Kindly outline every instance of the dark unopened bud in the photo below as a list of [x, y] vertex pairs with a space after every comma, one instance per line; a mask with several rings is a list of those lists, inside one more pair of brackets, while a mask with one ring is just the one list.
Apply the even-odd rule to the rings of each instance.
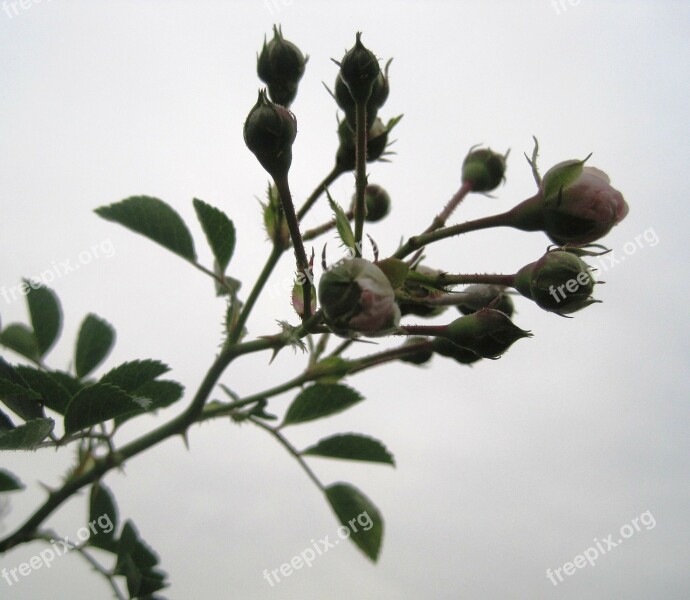
[[481, 357], [470, 350], [458, 346], [449, 340], [441, 337], [436, 337], [433, 342], [433, 348], [435, 352], [443, 356], [453, 359], [462, 364], [471, 364], [481, 360]]
[[269, 42], [264, 41], [263, 49], [257, 60], [257, 71], [259, 78], [267, 84], [269, 94], [273, 102], [288, 107], [293, 102], [297, 92], [298, 84], [304, 73], [308, 57], [305, 57], [296, 45], [284, 39], [280, 28], [274, 25], [274, 38]]
[[361, 33], [357, 33], [355, 46], [345, 54], [340, 64], [340, 74], [343, 81], [349, 90], [352, 97], [355, 102], [366, 103], [372, 93], [372, 88], [380, 73], [380, 68], [376, 56], [361, 43]]
[[318, 292], [319, 302], [323, 310], [326, 323], [335, 333], [347, 338], [354, 332], [363, 333], [370, 336], [386, 335], [397, 328], [400, 317], [400, 311], [395, 301], [395, 293], [386, 275], [373, 263], [361, 258], [352, 258], [325, 272], [319, 283]]
[[531, 299], [544, 310], [561, 314], [566, 314], [574, 312], [599, 301], [595, 300], [591, 296], [595, 282], [590, 271], [590, 267], [575, 253], [563, 250], [553, 250], [548, 252], [537, 261], [525, 266], [515, 276], [515, 288], [524, 296]]
[[456, 305], [458, 310], [467, 316], [481, 309], [489, 306], [504, 313], [509, 317], [514, 313], [514, 306], [512, 300], [503, 286], [484, 284], [474, 284], [469, 286], [460, 292], [462, 301]]
[[244, 139], [247, 146], [255, 155], [266, 171], [275, 179], [287, 176], [292, 160], [292, 145], [295, 139], [297, 131], [296, 117], [287, 109], [271, 102], [267, 99], [265, 90], [260, 90], [256, 105], [250, 111], [244, 126]]
[[[432, 301], [444, 295], [443, 291], [424, 284], [419, 282], [407, 280], [405, 283], [399, 295], [399, 304], [402, 315], [409, 315], [411, 314], [422, 317], [434, 317], [444, 312], [448, 307], [444, 305], [434, 304], [425, 304], [424, 302], [428, 300]], [[442, 271], [428, 267], [424, 265], [418, 265], [414, 270], [419, 273], [431, 277], [442, 274]]]
[[[407, 354], [400, 358], [401, 361], [417, 365], [423, 364], [429, 361], [433, 355], [433, 349], [427, 347], [419, 348]], [[404, 343], [403, 346], [409, 345], [412, 346], [419, 344], [421, 342], [428, 342], [427, 338], [419, 337], [408, 338]]]
[[526, 337], [531, 337], [531, 333], [521, 329], [512, 323], [509, 317], [497, 310], [484, 308], [474, 313], [458, 318], [447, 326], [446, 332], [443, 336], [455, 344], [471, 351], [484, 358], [497, 358], [502, 354], [517, 340]]
[[[348, 125], [346, 121], [342, 121], [339, 125], [338, 129], [339, 145], [336, 155], [336, 162], [339, 169], [343, 172], [351, 171], [355, 169], [356, 163], [356, 146], [354, 134]], [[368, 134], [367, 153], [367, 162], [372, 162], [379, 159], [384, 154], [388, 141], [388, 132], [391, 130], [384, 125], [381, 119], [377, 118], [369, 130]]]
[[[389, 195], [384, 188], [375, 184], [368, 184], [365, 189], [365, 200], [366, 208], [365, 221], [370, 222], [376, 222], [382, 220], [390, 211], [391, 200]], [[352, 198], [352, 206], [354, 207], [356, 200], [356, 193]]]
[[462, 170], [462, 182], [471, 185], [472, 191], [479, 192], [488, 192], [493, 190], [499, 186], [504, 179], [506, 164], [507, 153], [503, 155], [493, 152], [490, 148], [471, 150], [464, 160]]

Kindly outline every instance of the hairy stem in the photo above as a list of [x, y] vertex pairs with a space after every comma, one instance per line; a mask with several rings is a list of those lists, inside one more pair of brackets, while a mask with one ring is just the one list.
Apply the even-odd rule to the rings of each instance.
[[343, 171], [336, 164], [333, 169], [315, 189], [299, 210], [297, 213], [297, 217], [300, 221], [311, 208], [318, 199], [332, 183], [336, 181], [339, 176], [343, 174]]
[[354, 211], [355, 225], [354, 233], [355, 237], [355, 257], [361, 257], [363, 229], [366, 208], [365, 203], [366, 187], [367, 183], [366, 170], [367, 142], [366, 111], [366, 102], [357, 101], [355, 106], [356, 110], [356, 154], [355, 171], [356, 179], [355, 183], [356, 193], [355, 207]]

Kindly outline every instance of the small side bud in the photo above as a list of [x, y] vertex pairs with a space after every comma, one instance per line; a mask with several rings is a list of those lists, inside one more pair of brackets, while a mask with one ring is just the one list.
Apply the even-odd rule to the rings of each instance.
[[443, 336], [455, 344], [471, 351], [484, 358], [497, 358], [505, 352], [516, 341], [522, 338], [531, 337], [531, 333], [520, 328], [513, 324], [509, 317], [497, 310], [484, 308], [474, 313], [458, 318], [447, 326], [446, 332]]
[[287, 250], [290, 246], [290, 240], [289, 229], [283, 211], [279, 194], [275, 185], [269, 185], [267, 193], [267, 204], [262, 203], [263, 211], [264, 224], [270, 240], [278, 247]]
[[263, 167], [275, 180], [287, 176], [292, 160], [292, 148], [297, 132], [297, 126], [295, 117], [288, 109], [273, 103], [267, 99], [265, 90], [260, 90], [256, 105], [250, 111], [244, 126], [244, 139], [247, 146], [255, 155]]
[[449, 340], [441, 337], [436, 337], [433, 342], [433, 348], [435, 352], [442, 356], [453, 359], [460, 364], [465, 364], [469, 365], [481, 360], [480, 356], [469, 350], [458, 346]]
[[[390, 210], [391, 200], [389, 195], [384, 188], [375, 184], [368, 184], [365, 189], [365, 202], [366, 206], [365, 221], [370, 222], [376, 222], [381, 220], [387, 216]], [[352, 207], [353, 209], [356, 201], [356, 193], [352, 198]]]
[[475, 150], [471, 150], [466, 157], [463, 163], [462, 172], [462, 180], [463, 184], [470, 184], [473, 192], [489, 192], [497, 188], [503, 182], [506, 169], [506, 160], [508, 153], [502, 155], [494, 152], [489, 148], [483, 148]]
[[511, 317], [514, 311], [514, 305], [510, 297], [503, 286], [484, 284], [474, 284], [469, 286], [460, 292], [462, 300], [456, 305], [458, 309], [462, 314], [467, 315], [474, 313], [483, 308], [489, 307], [502, 312], [507, 316]]
[[[421, 365], [427, 363], [433, 357], [433, 350], [429, 348], [424, 348], [413, 351], [400, 358], [401, 361], [417, 365]], [[403, 346], [417, 344], [420, 342], [428, 341], [427, 338], [419, 337], [411, 337], [404, 342]]]
[[[355, 169], [356, 149], [354, 134], [346, 121], [341, 121], [338, 128], [339, 146], [336, 155], [336, 163], [342, 172], [347, 172]], [[376, 118], [368, 133], [367, 154], [367, 162], [372, 162], [381, 158], [385, 152], [388, 141], [388, 135], [390, 128], [385, 126], [380, 118]]]

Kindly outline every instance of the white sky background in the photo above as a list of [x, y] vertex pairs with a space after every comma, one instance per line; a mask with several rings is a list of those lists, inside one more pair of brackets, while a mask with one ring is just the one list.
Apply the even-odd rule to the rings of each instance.
[[[595, 296], [605, 301], [565, 320], [520, 300], [514, 322], [536, 336], [519, 342], [499, 361], [483, 361], [471, 369], [441, 358], [425, 369], [393, 364], [348, 380], [368, 399], [340, 416], [292, 428], [288, 436], [299, 448], [337, 432], [357, 431], [382, 439], [396, 456], [397, 468], [315, 459], [311, 463], [323, 482], [349, 481], [365, 492], [383, 512], [386, 529], [380, 561], [374, 566], [350, 543], [342, 544], [272, 588], [261, 576], [328, 534], [333, 540], [338, 524], [323, 498], [287, 453], [257, 428], [220, 422], [191, 429], [189, 453], [179, 440], [169, 440], [105, 478], [118, 500], [121, 519], [132, 518], [171, 576], [167, 598], [392, 600], [426, 598], [684, 599], [688, 597], [689, 480], [687, 203], [689, 2], [564, 2], [565, 11], [544, 0], [520, 2], [275, 2], [270, 10], [261, 2], [87, 2], [44, 0], [12, 15], [0, 11], [0, 284], [8, 287], [98, 245], [111, 242], [115, 251], [52, 283], [65, 312], [64, 334], [47, 361], [56, 369], [69, 367], [79, 323], [89, 311], [104, 317], [117, 328], [118, 345], [98, 374], [126, 360], [152, 357], [168, 363], [191, 397], [218, 348], [224, 303], [214, 297], [211, 282], [168, 251], [94, 214], [92, 209], [136, 194], [154, 195], [171, 204], [189, 223], [202, 261], [212, 262], [190, 201], [195, 196], [224, 209], [238, 226], [238, 246], [228, 273], [243, 280], [245, 295], [269, 253], [255, 196], [262, 195], [268, 178], [242, 141], [242, 125], [258, 94], [255, 55], [275, 21], [310, 58], [294, 109], [299, 127], [290, 179], [299, 204], [334, 164], [336, 107], [320, 82], [333, 83], [339, 59], [361, 29], [364, 43], [383, 59], [393, 56], [390, 99], [380, 114], [386, 119], [403, 112], [393, 163], [370, 165], [370, 181], [386, 186], [394, 200], [391, 217], [368, 230], [388, 255], [402, 237], [421, 231], [457, 188], [464, 153], [477, 142], [510, 152], [506, 184], [493, 199], [470, 195], [453, 218], [453, 223], [501, 211], [534, 193], [534, 183], [522, 153], [531, 151], [533, 133], [540, 139], [542, 171], [564, 159], [593, 155], [589, 163], [605, 170], [630, 203], [630, 216], [604, 240], [623, 261], [603, 275]], [[428, 250], [428, 264], [453, 272], [512, 272], [541, 256], [549, 241], [541, 234], [492, 229], [439, 243]], [[21, 600], [46, 596], [76, 600], [109, 597], [109, 589], [78, 557], [69, 555], [9, 587], [0, 579], [0, 597]], [[45, 497], [36, 481], [57, 485], [72, 454], [45, 452], [3, 455], [3, 464], [30, 486], [27, 492], [11, 495], [11, 513], [2, 521], [5, 535], [23, 521]], [[268, 368], [265, 354], [238, 359], [221, 380], [243, 395], [279, 383], [303, 367], [304, 358], [287, 350]], [[544, 574], [570, 560], [647, 510], [657, 522], [554, 587]], [[262, 299], [249, 325], [251, 337], [275, 331], [275, 318], [296, 321], [285, 294]], [[56, 512], [48, 523], [71, 538], [86, 519], [84, 494]], [[122, 441], [147, 431], [182, 407], [128, 424]], [[0, 300], [1, 323], [28, 319], [24, 303]], [[13, 568], [42, 549], [35, 543], [2, 556], [0, 567]], [[349, 174], [332, 187], [335, 198], [348, 205], [355, 179]], [[273, 281], [289, 278], [294, 263], [286, 254]], [[305, 228], [329, 218], [323, 205], [305, 220]], [[647, 230], [643, 246], [627, 256], [623, 247]], [[286, 394], [270, 404], [281, 413], [295, 394]], [[337, 257], [337, 241], [329, 237], [329, 257]]]

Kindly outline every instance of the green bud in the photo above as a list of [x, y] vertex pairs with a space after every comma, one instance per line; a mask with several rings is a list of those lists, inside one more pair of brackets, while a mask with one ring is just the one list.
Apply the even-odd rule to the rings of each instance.
[[361, 33], [356, 33], [356, 42], [354, 47], [345, 54], [340, 64], [340, 75], [343, 81], [349, 90], [354, 101], [364, 103], [368, 101], [372, 91], [373, 86], [379, 75], [380, 69], [376, 56], [361, 43]]
[[[336, 163], [342, 172], [346, 172], [354, 170], [356, 165], [356, 144], [354, 134], [348, 125], [346, 121], [341, 121], [338, 128], [339, 146], [336, 155]], [[388, 141], [388, 133], [392, 127], [386, 127], [383, 123], [380, 118], [377, 118], [368, 133], [367, 154], [367, 162], [373, 162], [381, 158], [385, 151]]]
[[461, 317], [452, 322], [447, 326], [446, 333], [442, 335], [456, 345], [471, 351], [484, 358], [497, 358], [501, 355], [517, 340], [526, 337], [531, 337], [531, 333], [521, 329], [512, 323], [509, 317], [495, 309], [484, 308], [472, 314]]
[[[401, 361], [417, 365], [423, 364], [429, 361], [433, 355], [433, 349], [419, 349], [400, 358]], [[406, 340], [403, 345], [413, 345], [422, 342], [428, 341], [427, 338], [419, 337], [411, 337]]]
[[470, 150], [463, 163], [462, 172], [462, 182], [471, 185], [472, 191], [479, 192], [488, 192], [493, 190], [499, 186], [504, 179], [506, 167], [506, 160], [508, 153], [504, 155], [493, 152], [490, 148], [484, 149]]
[[257, 72], [260, 79], [267, 84], [269, 94], [273, 102], [288, 108], [296, 96], [298, 84], [304, 73], [308, 57], [305, 57], [296, 45], [284, 39], [280, 28], [274, 25], [274, 38], [269, 42], [264, 41], [263, 49], [257, 60]]
[[514, 306], [512, 300], [503, 286], [484, 284], [474, 284], [469, 286], [460, 292], [462, 301], [456, 305], [459, 311], [467, 316], [481, 309], [489, 306], [504, 313], [509, 317], [514, 313]]
[[595, 283], [588, 265], [578, 256], [574, 252], [559, 249], [549, 251], [537, 261], [523, 267], [515, 276], [515, 288], [524, 296], [532, 300], [544, 310], [557, 313], [562, 315], [574, 312], [599, 301], [595, 300], [591, 296]]
[[[391, 200], [389, 195], [384, 188], [375, 184], [368, 184], [365, 189], [365, 198], [366, 208], [365, 221], [370, 222], [376, 222], [381, 220], [388, 215], [390, 208]], [[352, 208], [354, 208], [356, 201], [356, 193], [352, 198]]]
[[433, 342], [433, 348], [435, 352], [443, 356], [453, 359], [462, 364], [471, 364], [480, 360], [481, 360], [481, 357], [470, 350], [458, 346], [449, 340], [441, 337], [436, 337]]
[[385, 274], [375, 265], [369, 261], [358, 257], [345, 261], [324, 273], [319, 282], [318, 291], [319, 302], [323, 310], [326, 323], [338, 336], [349, 337], [353, 333], [361, 333], [371, 336], [387, 335], [397, 328], [400, 317], [400, 311], [395, 301], [395, 293]]
[[260, 90], [257, 102], [250, 112], [244, 126], [244, 139], [247, 146], [255, 155], [266, 171], [275, 179], [287, 176], [292, 161], [292, 148], [297, 132], [297, 126], [295, 117], [288, 109], [273, 103], [267, 99], [265, 90]]

